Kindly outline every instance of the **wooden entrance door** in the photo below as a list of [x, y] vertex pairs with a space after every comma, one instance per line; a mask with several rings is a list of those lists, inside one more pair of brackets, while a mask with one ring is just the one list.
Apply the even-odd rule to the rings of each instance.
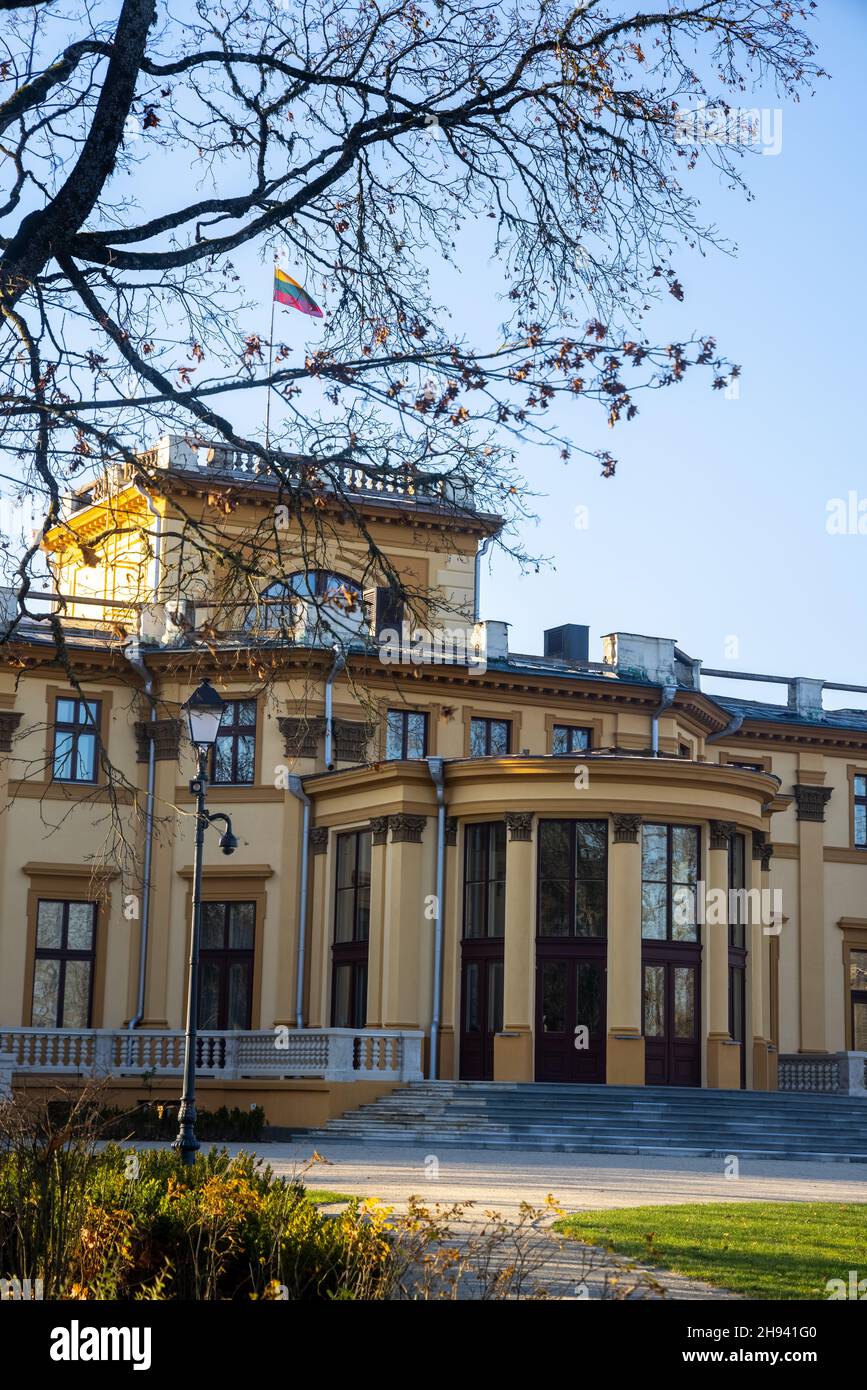
[[464, 943], [462, 951], [460, 1068], [460, 1079], [475, 1080], [491, 1080], [494, 1076], [494, 1036], [503, 1029], [503, 950], [502, 941], [489, 944], [485, 942]]
[[643, 1006], [647, 1084], [697, 1086], [701, 1084], [700, 1030], [701, 968], [700, 948], [681, 946], [673, 949], [667, 942], [655, 948], [645, 941], [643, 952]]
[[565, 943], [537, 942], [535, 1078], [540, 1081], [600, 1083], [605, 1081], [606, 1002], [606, 941]]

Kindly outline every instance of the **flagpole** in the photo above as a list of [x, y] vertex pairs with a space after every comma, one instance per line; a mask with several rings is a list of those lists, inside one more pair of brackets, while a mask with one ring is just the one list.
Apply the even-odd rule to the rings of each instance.
[[266, 454], [269, 449], [270, 431], [271, 381], [270, 380], [272, 372], [274, 327], [275, 307], [276, 298], [274, 293], [273, 278], [272, 280], [272, 304], [269, 337], [268, 382], [266, 405], [265, 438], [265, 446]]

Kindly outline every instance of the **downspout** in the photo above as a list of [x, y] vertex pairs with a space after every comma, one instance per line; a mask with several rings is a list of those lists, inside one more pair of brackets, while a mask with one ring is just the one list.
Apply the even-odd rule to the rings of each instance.
[[299, 921], [296, 974], [296, 1027], [300, 1029], [304, 1028], [303, 1015], [303, 995], [306, 943], [309, 865], [309, 839], [311, 808], [311, 801], [304, 791], [302, 777], [292, 774], [288, 779], [288, 790], [303, 804], [302, 821], [302, 840], [298, 907]]
[[432, 1014], [429, 1071], [429, 1079], [436, 1080], [438, 1076], [438, 1048], [441, 1014], [442, 976], [443, 911], [444, 903], [445, 833], [445, 816], [446, 812], [442, 758], [427, 758], [430, 773], [436, 790], [437, 804], [436, 878], [435, 888], [436, 898]]
[[705, 742], [706, 744], [720, 741], [736, 734], [742, 726], [744, 721], [744, 715], [740, 714], [732, 717], [728, 725], [723, 729], [706, 737]]
[[493, 537], [487, 536], [477, 551], [475, 559], [474, 582], [474, 610], [473, 619], [475, 625], [479, 622], [480, 608], [480, 586], [481, 560], [490, 547]]
[[651, 717], [651, 754], [655, 757], [659, 756], [659, 717], [672, 705], [676, 695], [678, 687], [673, 684], [667, 684], [664, 688], [661, 702]]
[[335, 644], [333, 650], [335, 655], [333, 664], [326, 680], [325, 689], [325, 761], [327, 770], [333, 770], [334, 765], [333, 756], [333, 684], [337, 674], [345, 667], [345, 657], [341, 654], [339, 646]]
[[[155, 774], [155, 741], [152, 736], [149, 740], [146, 802], [145, 813], [145, 842], [143, 872], [143, 891], [139, 951], [139, 964], [136, 1009], [127, 1026], [130, 1031], [136, 1029], [144, 1018], [149, 927], [154, 824]], [[148, 493], [139, 484], [134, 484], [136, 490], [144, 499], [155, 521], [153, 567], [151, 585], [151, 602], [157, 604], [161, 578], [162, 518]], [[144, 691], [150, 702], [150, 722], [156, 722], [157, 713], [153, 693], [153, 678], [142, 658], [136, 642], [134, 656], [127, 655], [130, 664], [144, 676]]]

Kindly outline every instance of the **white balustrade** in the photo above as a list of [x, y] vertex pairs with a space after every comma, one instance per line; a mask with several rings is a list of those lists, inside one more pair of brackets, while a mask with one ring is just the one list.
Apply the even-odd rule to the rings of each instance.
[[[196, 1074], [226, 1079], [310, 1077], [349, 1082], [362, 1079], [409, 1081], [421, 1079], [422, 1032], [339, 1029], [281, 1029], [242, 1031], [200, 1031], [197, 1037]], [[0, 1028], [0, 1066], [16, 1072], [86, 1076], [128, 1075], [139, 1076], [181, 1076], [184, 1062], [184, 1033], [178, 1031], [13, 1028]]]

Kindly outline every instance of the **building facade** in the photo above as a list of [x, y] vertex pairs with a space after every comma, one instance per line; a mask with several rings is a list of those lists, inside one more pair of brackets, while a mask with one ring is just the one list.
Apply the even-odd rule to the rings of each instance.
[[[158, 495], [121, 468], [78, 496], [49, 541], [65, 650], [43, 623], [18, 623], [0, 648], [0, 1050], [14, 1083], [101, 1068], [138, 1095], [142, 1077], [176, 1091], [185, 1000], [193, 849], [192, 759], [179, 712], [203, 676], [227, 702], [210, 774], [208, 806], [230, 812], [240, 847], [229, 860], [211, 836], [206, 849], [200, 990], [200, 1065], [216, 1095], [259, 1100], [274, 1120], [304, 1123], [418, 1074], [479, 1079], [750, 1088], [862, 1089], [867, 1038], [867, 711], [823, 709], [821, 681], [789, 679], [784, 706], [707, 693], [702, 683], [723, 684], [669, 639], [609, 633], [601, 664], [587, 660], [586, 630], [576, 625], [546, 632], [542, 657], [510, 652], [505, 621], [476, 621], [479, 549], [499, 524], [468, 501], [348, 475], [346, 496], [315, 497], [316, 548], [302, 515], [283, 517], [270, 580], [245, 598], [222, 598], [219, 548], [191, 544], [189, 518], [218, 518], [220, 545], [244, 554], [274, 519], [275, 485], [240, 461], [167, 438], [147, 459], [163, 479]], [[369, 571], [358, 527], [344, 524], [348, 498], [407, 589], [425, 595], [424, 623]]]

